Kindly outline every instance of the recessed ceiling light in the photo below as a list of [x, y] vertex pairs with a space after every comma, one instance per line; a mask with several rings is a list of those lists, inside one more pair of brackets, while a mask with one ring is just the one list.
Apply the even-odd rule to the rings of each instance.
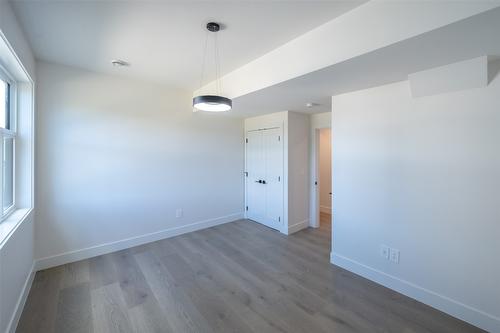
[[311, 108], [319, 105], [318, 103], [310, 102], [306, 104], [307, 109], [308, 108]]
[[113, 59], [111, 62], [114, 67], [126, 67], [131, 66], [129, 65], [131, 64], [126, 61], [119, 59]]

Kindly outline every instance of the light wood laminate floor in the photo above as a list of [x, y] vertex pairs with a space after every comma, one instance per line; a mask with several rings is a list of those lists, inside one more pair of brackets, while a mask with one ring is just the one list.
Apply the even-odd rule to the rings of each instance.
[[18, 326], [17, 332], [215, 332], [403, 332], [480, 332], [480, 330], [411, 299], [330, 264], [329, 260], [331, 227], [327, 216], [322, 215], [323, 224], [319, 229], [307, 229], [290, 236], [286, 236], [251, 221], [243, 220], [110, 254], [38, 272]]

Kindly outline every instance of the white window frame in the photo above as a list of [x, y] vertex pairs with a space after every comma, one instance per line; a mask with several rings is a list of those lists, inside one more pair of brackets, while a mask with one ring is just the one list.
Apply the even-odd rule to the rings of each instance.
[[[9, 114], [10, 118], [9, 121], [10, 129], [0, 128], [0, 201], [0, 223], [6, 219], [16, 208], [16, 145], [17, 123], [17, 87], [15, 81], [1, 65], [0, 68], [0, 79], [9, 84]], [[4, 183], [3, 174], [3, 156], [4, 142], [5, 138], [13, 138], [13, 188], [13, 204], [4, 211], [3, 206], [3, 181]]]

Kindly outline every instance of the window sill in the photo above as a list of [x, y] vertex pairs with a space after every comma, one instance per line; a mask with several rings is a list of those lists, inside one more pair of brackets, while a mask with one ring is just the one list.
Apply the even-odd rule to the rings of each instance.
[[14, 232], [29, 215], [32, 210], [31, 208], [20, 208], [22, 209], [17, 209], [8, 216], [4, 221], [0, 222], [0, 250]]

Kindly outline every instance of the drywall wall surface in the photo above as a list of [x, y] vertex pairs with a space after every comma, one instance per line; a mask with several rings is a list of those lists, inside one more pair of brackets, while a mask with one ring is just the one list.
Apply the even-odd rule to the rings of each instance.
[[[233, 71], [223, 77], [226, 94], [232, 98], [236, 98], [326, 67], [334, 65], [387, 46], [425, 33], [500, 6], [497, 1], [376, 1], [369, 1], [338, 17], [314, 29], [307, 32]], [[214, 90], [216, 83], [212, 82], [199, 90], [206, 91]]]
[[98, 254], [143, 242], [240, 218], [243, 213], [243, 179], [244, 151], [243, 120], [228, 117], [223, 114], [193, 113], [190, 94], [163, 86], [90, 72], [74, 68], [40, 62], [37, 66], [38, 81], [37, 172], [37, 193], [38, 209], [36, 235], [36, 256], [43, 263], [39, 268]]
[[326, 128], [330, 128], [331, 124], [332, 112], [325, 112], [323, 113], [318, 113], [310, 115], [310, 121], [311, 129]]
[[483, 56], [439, 67], [426, 70], [411, 74], [408, 77], [413, 98], [414, 97], [421, 97], [466, 89], [483, 88], [487, 86], [488, 82], [488, 56]]
[[246, 118], [244, 121], [245, 132], [247, 131], [277, 127], [285, 127], [288, 117], [288, 111], [281, 111], [283, 112], [278, 112], [255, 117]]
[[33, 264], [34, 260], [33, 256], [34, 250], [33, 246], [34, 242], [34, 224], [33, 213], [31, 213], [24, 218], [23, 222], [18, 225], [16, 229], [10, 236], [7, 242], [0, 246], [0, 290], [1, 294], [0, 301], [0, 332], [14, 332], [26, 298], [31, 286]]
[[34, 220], [32, 188], [33, 180], [33, 139], [32, 135], [33, 117], [32, 102], [33, 98], [32, 83], [28, 77], [35, 79], [35, 61], [30, 47], [8, 1], [0, 0], [0, 65], [8, 71], [18, 83], [18, 108], [23, 111], [18, 113], [18, 136], [16, 140], [16, 201], [17, 207], [25, 209], [14, 212], [3, 226], [0, 241], [0, 332], [14, 332], [20, 315], [25, 297], [29, 291], [31, 284], [34, 250]]
[[[406, 294], [492, 332], [500, 332], [500, 287], [500, 267], [498, 263], [500, 224], [500, 151], [497, 146], [500, 139], [500, 80], [498, 76], [485, 88], [465, 90], [419, 98], [412, 98], [408, 81], [401, 82], [333, 97], [333, 190], [335, 197], [332, 262]], [[398, 264], [383, 258], [380, 253], [381, 244], [400, 250], [400, 259]]]
[[289, 233], [295, 232], [308, 226], [309, 222], [309, 145], [310, 127], [309, 116], [305, 114], [293, 112], [288, 112], [288, 218], [288, 223]]
[[35, 60], [30, 46], [25, 36], [23, 31], [16, 18], [10, 4], [7, 0], [0, 0], [0, 31], [5, 37], [16, 54], [29, 75], [34, 79], [35, 71]]

